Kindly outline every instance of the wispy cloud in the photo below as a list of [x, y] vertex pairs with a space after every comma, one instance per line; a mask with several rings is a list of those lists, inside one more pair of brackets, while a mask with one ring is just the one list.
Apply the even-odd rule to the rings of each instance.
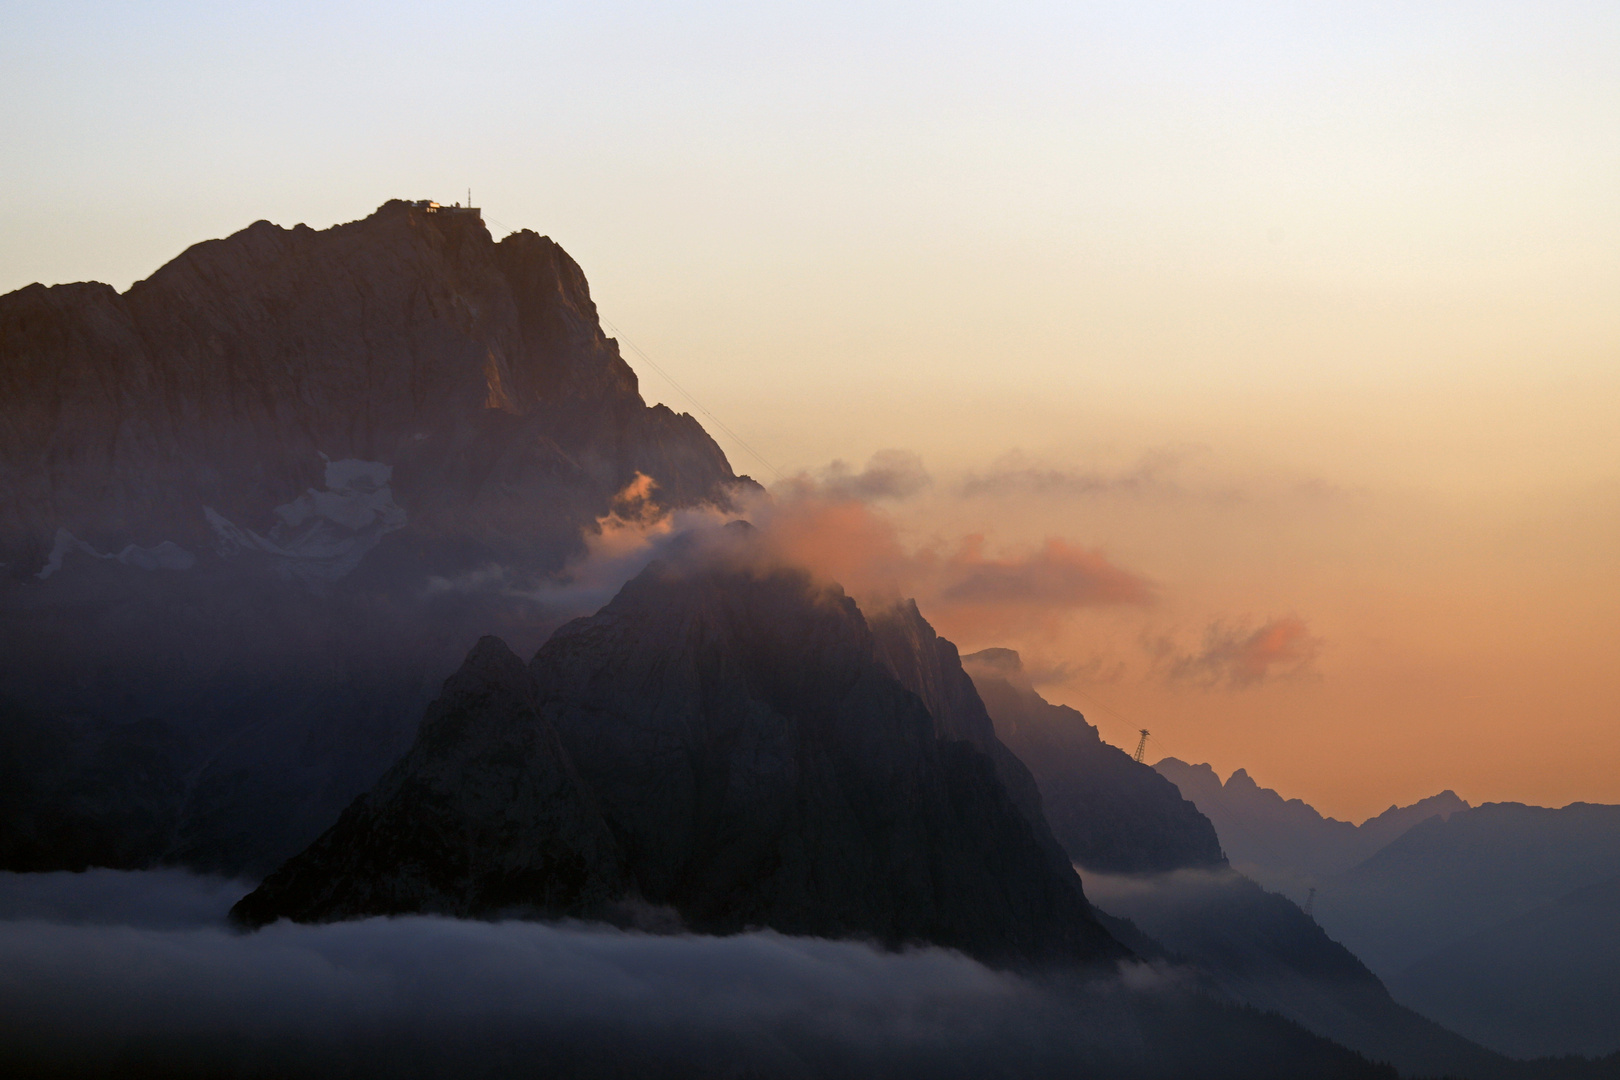
[[729, 508], [706, 506], [670, 511], [658, 502], [656, 482], [639, 474], [584, 535], [584, 554], [555, 577], [542, 582], [520, 581], [495, 564], [452, 579], [433, 579], [427, 589], [436, 594], [494, 594], [531, 601], [562, 617], [595, 611], [653, 559], [740, 516], [756, 526], [755, 548], [775, 561], [806, 568], [826, 582], [835, 582], [864, 604], [881, 605], [912, 597], [943, 631], [981, 639], [1022, 629], [1050, 629], [1073, 612], [1088, 608], [1150, 605], [1156, 601], [1155, 587], [1145, 576], [1115, 562], [1105, 551], [1057, 535], [1040, 542], [995, 546], [981, 533], [907, 540], [887, 504], [919, 492], [931, 482], [918, 458], [898, 450], [876, 454], [860, 472], [839, 463], [798, 475], [765, 491], [752, 487], [735, 491]]
[[919, 493], [931, 485], [932, 479], [918, 456], [907, 451], [890, 449], [877, 452], [871, 457], [863, 470], [856, 472], [845, 462], [837, 459], [816, 474], [815, 480], [821, 491], [830, 497], [866, 501], [884, 499], [903, 499]]
[[1014, 545], [993, 550], [982, 533], [907, 544], [893, 519], [879, 508], [836, 489], [802, 484], [773, 492], [773, 498], [750, 507], [749, 518], [759, 527], [765, 542], [783, 561], [807, 567], [842, 586], [858, 598], [884, 603], [903, 597], [915, 598], [931, 619], [941, 615], [959, 622], [989, 618], [1000, 625], [1089, 607], [1148, 604], [1154, 600], [1153, 586], [1146, 578], [1113, 562], [1105, 552], [1054, 536], [1037, 545]]
[[1100, 550], [1083, 548], [1053, 536], [1035, 550], [996, 557], [987, 556], [983, 536], [974, 535], [963, 538], [956, 550], [943, 560], [938, 599], [951, 604], [1066, 608], [1122, 604], [1149, 604], [1154, 592], [1145, 578], [1114, 565]]
[[1235, 690], [1249, 688], [1274, 679], [1309, 677], [1323, 641], [1311, 633], [1306, 622], [1298, 616], [1291, 615], [1268, 620], [1256, 628], [1244, 622], [1233, 624], [1218, 620], [1207, 627], [1199, 647], [1184, 651], [1169, 635], [1149, 639], [1143, 643], [1152, 659], [1152, 674], [1166, 683]]
[[1179, 467], [1196, 449], [1189, 446], [1150, 452], [1126, 469], [1113, 471], [1049, 465], [1032, 461], [1016, 450], [1006, 454], [984, 469], [969, 471], [956, 486], [956, 493], [965, 498], [1003, 497], [1015, 495], [1074, 498], [1116, 494], [1135, 496], [1180, 491], [1175, 475]]

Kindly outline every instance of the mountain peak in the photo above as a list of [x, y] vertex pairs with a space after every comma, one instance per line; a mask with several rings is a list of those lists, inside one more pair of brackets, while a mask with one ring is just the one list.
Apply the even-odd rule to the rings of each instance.
[[[941, 738], [924, 702], [885, 669], [870, 627], [853, 601], [797, 570], [741, 565], [699, 546], [649, 565], [597, 614], [565, 625], [539, 650], [520, 681], [504, 643], [485, 637], [424, 719], [416, 745], [374, 791], [358, 800], [326, 836], [274, 874], [242, 908], [241, 918], [257, 924], [281, 914], [314, 920], [397, 911], [414, 896], [423, 898], [416, 910], [489, 915], [526, 901], [541, 914], [568, 914], [610, 898], [610, 885], [621, 883], [621, 896], [672, 909], [695, 931], [725, 934], [763, 925], [786, 933], [940, 944], [999, 961], [1112, 959], [1124, 954], [1093, 916], [1071, 866], [1047, 850], [979, 747], [961, 738]], [[511, 809], [498, 795], [520, 782], [535, 788], [536, 797]], [[932, 637], [941, 659], [955, 648]], [[562, 802], [549, 812], [541, 788]]]
[[431, 211], [421, 203], [392, 200], [365, 218], [320, 230], [258, 222], [227, 237], [194, 245], [122, 294], [97, 284], [23, 289], [0, 298], [0, 556], [12, 572], [37, 573], [59, 527], [103, 551], [170, 540], [196, 554], [215, 545], [217, 531], [204, 507], [242, 530], [265, 534], [273, 511], [318, 484], [322, 459], [376, 462], [391, 467], [414, 532], [481, 533], [486, 540], [533, 532], [533, 505], [563, 507], [570, 544], [639, 473], [655, 480], [660, 504], [723, 503], [735, 478], [718, 447], [690, 416], [644, 406], [635, 375], [602, 327], [582, 269], [554, 241], [526, 229], [494, 242], [478, 215]]

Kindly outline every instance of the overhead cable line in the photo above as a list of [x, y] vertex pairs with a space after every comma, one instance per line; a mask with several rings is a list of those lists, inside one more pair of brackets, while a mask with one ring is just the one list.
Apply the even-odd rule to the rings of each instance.
[[[1093, 703], [1119, 720], [1135, 726], [1136, 721], [1098, 699], [1088, 690], [1082, 694]], [[1158, 745], [1160, 749], [1170, 756], [1176, 756], [1159, 736], [1145, 731], [1141, 731], [1142, 741], [1138, 748], [1139, 753], [1145, 748], [1146, 744], [1150, 742]]]
[[[626, 346], [684, 397], [694, 408], [706, 417], [720, 430], [773, 474], [777, 480], [783, 479], [782, 472], [700, 402], [642, 349], [627, 338], [617, 326], [598, 313], [601, 324], [611, 331], [616, 340]], [[484, 213], [484, 219], [506, 233], [516, 232], [507, 225]]]
[[616, 339], [625, 345], [683, 396], [695, 408], [772, 473], [779, 480], [783, 479], [781, 471], [744, 440], [732, 429], [701, 403], [643, 350], [623, 335], [617, 326], [605, 318], [601, 318], [602, 324], [612, 331]]

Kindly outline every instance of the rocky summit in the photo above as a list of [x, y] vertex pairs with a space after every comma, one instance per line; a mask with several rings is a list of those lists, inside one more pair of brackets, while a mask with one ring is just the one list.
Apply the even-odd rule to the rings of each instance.
[[[237, 907], [250, 923], [396, 911], [399, 897], [417, 897], [417, 909], [489, 915], [514, 906], [560, 915], [625, 880], [625, 901], [671, 910], [692, 930], [723, 933], [764, 926], [789, 933], [948, 945], [991, 960], [1094, 960], [1125, 955], [1094, 918], [1072, 869], [1055, 862], [997, 776], [994, 761], [968, 740], [940, 737], [928, 707], [886, 668], [866, 620], [851, 599], [795, 570], [736, 564], [734, 547], [750, 543], [744, 528], [725, 531], [721, 552], [655, 562], [597, 614], [562, 627], [536, 654], [524, 683], [495, 643], [482, 643], [433, 709], [409, 755], [312, 847], [291, 860]], [[496, 828], [479, 807], [487, 792], [506, 792], [519, 774], [544, 777], [553, 798], [520, 802]], [[591, 824], [593, 806], [613, 843]]]
[[[719, 496], [734, 478], [720, 450], [692, 418], [642, 403], [634, 374], [602, 331], [582, 270], [554, 241], [523, 230], [495, 243], [479, 218], [394, 200], [363, 220], [321, 231], [259, 222], [230, 237], [199, 244], [122, 294], [103, 284], [33, 285], [0, 298], [0, 559], [12, 575], [37, 575], [50, 565], [62, 532], [100, 553], [127, 553], [126, 561], [171, 567], [219, 547], [247, 546], [294, 563], [330, 557], [330, 549], [376, 521], [384, 532], [407, 525], [421, 538], [532, 548], [577, 543], [578, 529], [639, 472], [656, 480], [662, 499], [681, 504]], [[398, 512], [392, 521], [373, 495], [385, 485]]]

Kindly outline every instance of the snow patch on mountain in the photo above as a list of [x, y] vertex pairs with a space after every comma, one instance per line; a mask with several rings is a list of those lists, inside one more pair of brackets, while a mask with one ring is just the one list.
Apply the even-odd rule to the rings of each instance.
[[253, 551], [271, 556], [282, 576], [308, 584], [333, 583], [352, 571], [383, 536], [406, 526], [406, 512], [394, 502], [391, 488], [392, 466], [358, 459], [345, 459], [326, 463], [324, 492], [310, 488], [296, 499], [273, 509], [277, 520], [265, 536], [237, 525], [208, 507], [204, 514], [218, 537], [220, 554], [226, 558]]
[[195, 556], [171, 541], [164, 541], [152, 547], [143, 547], [130, 543], [117, 553], [102, 553], [64, 528], [58, 528], [52, 550], [45, 565], [37, 574], [39, 580], [46, 580], [62, 568], [64, 558], [73, 551], [78, 551], [97, 559], [117, 561], [122, 564], [148, 570], [187, 570], [197, 562]]

